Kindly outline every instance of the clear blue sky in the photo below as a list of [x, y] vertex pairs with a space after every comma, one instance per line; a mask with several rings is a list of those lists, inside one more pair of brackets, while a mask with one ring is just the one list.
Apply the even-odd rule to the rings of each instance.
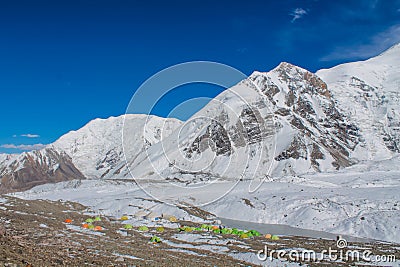
[[[287, 61], [313, 71], [345, 62], [364, 59], [377, 54], [400, 41], [400, 0], [340, 0], [236, 1], [98, 1], [58, 1], [8, 1], [0, 0], [0, 87], [1, 93], [0, 118], [0, 152], [17, 152], [21, 150], [9, 147], [25, 144], [50, 143], [71, 129], [78, 129], [93, 118], [123, 114], [132, 95], [142, 82], [162, 69], [175, 64], [195, 60], [207, 60], [220, 62], [234, 67], [249, 75], [253, 70], [268, 71], [282, 61]], [[183, 86], [175, 93], [170, 94], [153, 112], [163, 117], [177, 104], [192, 97], [203, 96], [213, 97], [223, 89], [217, 87], [193, 86]], [[181, 118], [186, 118], [193, 110], [182, 114]]]

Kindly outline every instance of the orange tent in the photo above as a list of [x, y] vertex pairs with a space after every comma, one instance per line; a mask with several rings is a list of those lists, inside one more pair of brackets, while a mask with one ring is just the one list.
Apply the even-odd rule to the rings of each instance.
[[99, 231], [103, 229], [102, 228], [101, 226], [95, 226], [94, 229], [95, 231]]
[[68, 223], [72, 223], [72, 219], [65, 219], [65, 221], [63, 222]]

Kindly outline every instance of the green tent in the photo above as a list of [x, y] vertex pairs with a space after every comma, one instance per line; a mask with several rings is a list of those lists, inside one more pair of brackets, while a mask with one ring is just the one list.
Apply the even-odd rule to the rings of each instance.
[[275, 235], [272, 235], [271, 240], [279, 240], [279, 237]]
[[213, 232], [219, 234], [217, 233], [221, 233], [221, 230], [219, 229], [214, 229]]
[[125, 224], [124, 227], [124, 229], [133, 229], [133, 226], [130, 224]]
[[101, 220], [100, 216], [96, 216], [94, 219], [94, 221], [101, 221]]
[[154, 235], [154, 236], [151, 237], [150, 241], [154, 243], [160, 243], [161, 241], [162, 240], [158, 237]]
[[249, 233], [250, 233], [254, 236], [260, 236], [261, 235], [258, 231], [254, 230], [250, 230]]
[[145, 232], [149, 231], [149, 228], [146, 226], [141, 226], [137, 229], [140, 231], [144, 231]]
[[156, 230], [157, 232], [161, 232], [160, 233], [165, 231], [165, 228], [161, 226], [159, 227], [157, 227]]
[[229, 234], [228, 229], [224, 228], [219, 231], [223, 234], [228, 234], [228, 232]]
[[87, 223], [92, 223], [95, 221], [93, 220], [95, 219], [89, 218], [84, 221]]
[[245, 234], [245, 232], [240, 230], [240, 231], [237, 232], [237, 235], [240, 236], [240, 235]]

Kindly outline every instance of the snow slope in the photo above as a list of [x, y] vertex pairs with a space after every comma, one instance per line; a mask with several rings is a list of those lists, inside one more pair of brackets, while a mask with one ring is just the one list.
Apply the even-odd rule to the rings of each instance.
[[361, 141], [357, 125], [353, 124], [337, 106], [326, 84], [317, 76], [306, 70], [287, 63], [281, 63], [277, 68], [267, 73], [256, 72], [235, 86], [223, 92], [176, 130], [172, 134], [153, 146], [145, 153], [132, 160], [131, 171], [135, 178], [167, 179], [188, 183], [218, 179], [223, 180], [254, 179], [261, 181], [269, 176], [311, 173], [337, 169], [350, 166], [357, 162], [349, 156]]
[[[304, 228], [396, 242], [400, 242], [398, 223], [400, 217], [399, 206], [400, 173], [399, 140], [400, 119], [399, 114], [400, 44], [378, 56], [365, 61], [343, 64], [331, 69], [318, 71], [316, 75], [286, 62], [269, 72], [255, 72], [247, 79], [222, 93], [186, 122], [141, 115], [127, 115], [124, 126], [123, 117], [92, 121], [81, 129], [61, 137], [52, 147], [69, 155], [74, 165], [86, 176], [92, 178], [130, 178], [130, 171], [147, 193], [128, 181], [78, 181], [39, 186], [17, 195], [26, 198], [61, 198], [80, 202], [110, 215], [135, 214], [140, 211], [176, 214], [180, 217], [192, 219], [183, 209], [157, 201], [176, 204], [206, 205], [202, 208], [222, 217], [256, 222], [284, 224]], [[256, 192], [250, 193], [255, 186], [249, 180], [260, 182], [267, 180]], [[214, 181], [205, 187], [197, 185], [207, 181]], [[155, 200], [147, 195], [148, 191], [159, 199]], [[190, 190], [192, 185], [197, 186], [196, 190]], [[124, 151], [127, 161], [125, 166]]]
[[271, 177], [279, 177], [287, 175], [300, 175], [334, 170], [348, 167], [365, 160], [375, 160], [390, 159], [399, 153], [400, 139], [400, 43], [378, 56], [365, 61], [344, 64], [327, 70], [321, 70], [314, 74], [304, 69], [284, 62], [269, 72], [255, 72], [248, 78], [220, 94], [201, 110], [178, 128], [170, 135], [135, 158], [128, 157], [132, 173], [135, 178], [166, 180], [188, 184], [205, 181], [251, 179], [259, 181], [267, 180]]
[[389, 158], [400, 151], [400, 62], [400, 44], [398, 44], [376, 57], [364, 61], [348, 63], [336, 66], [330, 69], [324, 69], [317, 72], [317, 75], [321, 77], [327, 84], [338, 104], [344, 111], [349, 118], [358, 126], [365, 140], [354, 155], [360, 159], [380, 159]]
[[[224, 197], [201, 208], [221, 217], [244, 221], [272, 224], [284, 224], [299, 228], [317, 230], [338, 234], [381, 240], [400, 243], [400, 232], [398, 228], [398, 222], [400, 218], [400, 197], [398, 193], [400, 189], [400, 166], [389, 171], [385, 168], [395, 163], [392, 159], [381, 162], [378, 169], [374, 161], [364, 162], [362, 166], [353, 167], [349, 170], [307, 175], [302, 177], [284, 177], [262, 185], [255, 193], [248, 192], [249, 182], [245, 181], [238, 183], [236, 187]], [[134, 183], [108, 180], [83, 180], [38, 186], [26, 192], [15, 193], [16, 196], [28, 199], [48, 199], [55, 200], [60, 199], [76, 201], [89, 206], [97, 212], [118, 217], [125, 214], [132, 216], [130, 223], [137, 225], [144, 223], [138, 218], [146, 214], [172, 214], [182, 219], [200, 221], [187, 213], [177, 205], [169, 205], [155, 200], [150, 197]], [[219, 196], [229, 182], [215, 184], [195, 193], [190, 192], [184, 187], [178, 188], [167, 183], [160, 183], [152, 190], [157, 190], [175, 200], [175, 204], [184, 203], [203, 203], [214, 196]]]

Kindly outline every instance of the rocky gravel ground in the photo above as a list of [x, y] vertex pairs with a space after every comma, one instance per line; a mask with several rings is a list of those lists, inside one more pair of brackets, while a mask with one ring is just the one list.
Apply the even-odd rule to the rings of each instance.
[[[256, 262], [256, 253], [266, 245], [271, 249], [305, 248], [317, 251], [335, 244], [333, 240], [314, 239], [302, 237], [282, 237], [276, 241], [269, 240], [262, 236], [246, 239], [209, 232], [178, 233], [177, 228], [181, 225], [194, 225], [189, 222], [176, 222], [176, 228], [165, 228], [165, 232], [157, 233], [153, 227], [147, 232], [141, 232], [135, 227], [130, 230], [125, 230], [121, 221], [111, 218], [101, 217], [101, 221], [97, 221], [92, 224], [103, 227], [98, 231], [83, 228], [81, 223], [95, 215], [90, 209], [79, 204], [70, 202], [39, 200], [24, 200], [3, 195], [0, 199], [0, 266], [257, 266], [262, 265], [271, 267], [271, 263]], [[400, 259], [399, 245], [377, 242], [372, 243], [352, 243], [351, 246], [370, 250], [375, 254], [392, 254]], [[302, 262], [310, 266], [349, 266], [355, 262], [334, 262], [327, 260], [316, 262]], [[292, 265], [292, 261], [287, 257], [287, 261], [271, 261], [277, 266]], [[155, 234], [161, 239], [162, 243], [154, 243], [149, 240]], [[65, 219], [71, 219], [72, 223], [66, 223]]]

